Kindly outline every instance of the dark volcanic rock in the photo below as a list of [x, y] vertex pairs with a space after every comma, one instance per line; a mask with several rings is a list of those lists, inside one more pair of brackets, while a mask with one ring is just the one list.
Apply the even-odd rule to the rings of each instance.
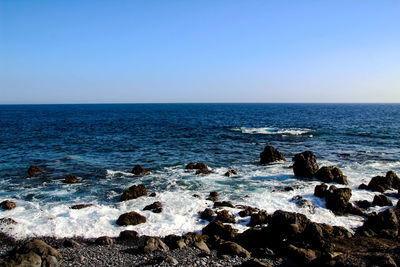
[[367, 237], [373, 236], [377, 236], [387, 238], [396, 238], [398, 235], [399, 225], [399, 221], [394, 210], [388, 209], [386, 209], [388, 210], [383, 211], [376, 215], [371, 216], [364, 222], [363, 226], [359, 227], [356, 231], [356, 235], [369, 236]]
[[240, 217], [244, 217], [251, 216], [251, 215], [259, 212], [260, 210], [257, 208], [252, 207], [248, 206], [238, 206], [235, 208], [240, 208], [244, 210], [242, 210], [238, 213]]
[[286, 160], [283, 153], [279, 152], [278, 150], [271, 146], [266, 146], [264, 149], [264, 151], [260, 153], [260, 164], [262, 165], [270, 163], [281, 160], [284, 161]]
[[230, 170], [226, 172], [225, 175], [225, 176], [230, 177], [236, 176], [237, 174], [238, 173], [234, 170]]
[[111, 245], [115, 243], [115, 241], [111, 238], [107, 236], [104, 236], [100, 237], [95, 240], [95, 244], [100, 245]]
[[359, 185], [358, 189], [365, 189], [363, 190], [369, 189], [367, 185], [363, 183]]
[[121, 231], [119, 235], [118, 239], [122, 241], [135, 241], [139, 239], [139, 235], [136, 231], [132, 230], [124, 230], [126, 231]]
[[371, 203], [369, 201], [365, 200], [360, 200], [362, 201], [356, 201], [355, 203], [358, 207], [362, 209], [366, 209], [371, 207]]
[[397, 189], [399, 188], [400, 181], [398, 177], [395, 172], [391, 171], [387, 171], [386, 176], [376, 176], [371, 179], [367, 187], [371, 190], [374, 191], [379, 192], [383, 192], [387, 190], [392, 188]]
[[146, 221], [146, 217], [143, 216], [136, 212], [132, 211], [132, 212], [122, 214], [117, 220], [116, 223], [120, 226], [135, 225], [143, 223], [147, 222]]
[[157, 195], [156, 192], [152, 192], [149, 196], [151, 197], [155, 197]]
[[143, 176], [144, 175], [149, 175], [151, 172], [149, 170], [145, 169], [140, 165], [135, 165], [131, 172], [132, 174], [137, 175]]
[[231, 215], [227, 210], [223, 210], [218, 212], [217, 211], [217, 215], [216, 220], [218, 220], [224, 223], [235, 223], [235, 217], [232, 213]]
[[211, 173], [211, 172], [208, 167], [205, 163], [201, 162], [193, 163], [195, 162], [190, 162], [185, 168], [185, 169], [192, 170], [196, 170], [196, 174], [207, 174]]
[[372, 203], [375, 205], [380, 206], [392, 206], [393, 204], [391, 200], [386, 196], [381, 194], [382, 195], [375, 195]]
[[307, 151], [297, 154], [293, 157], [294, 164], [293, 165], [293, 170], [295, 175], [299, 177], [305, 177], [312, 178], [314, 175], [318, 170], [318, 165], [316, 161], [315, 155], [310, 151]]
[[316, 186], [314, 190], [314, 195], [320, 198], [324, 198], [326, 195], [326, 194], [328, 187], [325, 183], [323, 183], [321, 184]]
[[141, 196], [146, 196], [147, 194], [147, 190], [144, 184], [137, 185], [139, 186], [134, 185], [128, 188], [122, 195], [120, 199], [120, 201], [124, 201], [132, 199], [135, 199]]
[[16, 208], [16, 206], [15, 202], [9, 201], [10, 200], [6, 200], [2, 202], [1, 201], [0, 206], [1, 208], [6, 210], [10, 210]]
[[77, 176], [73, 175], [67, 175], [64, 179], [64, 183], [73, 184], [73, 183], [77, 183], [79, 180]]
[[294, 189], [294, 188], [290, 186], [287, 186], [283, 189], [286, 191], [293, 191]]
[[205, 210], [200, 213], [200, 217], [201, 219], [211, 221], [214, 215], [215, 215], [214, 211], [208, 208], [205, 209]]
[[220, 202], [216, 201], [215, 203], [214, 201], [214, 208], [223, 207], [227, 207], [234, 208], [234, 206], [231, 201], [224, 201]]
[[302, 196], [298, 195], [296, 196], [294, 196], [290, 201], [296, 204], [297, 207], [302, 208], [307, 208], [311, 214], [313, 214], [315, 213], [315, 209], [311, 202], [308, 200], [303, 198]]
[[29, 167], [27, 173], [28, 171], [28, 175], [31, 176], [37, 176], [41, 174], [41, 169], [37, 166], [36, 166], [33, 165]]
[[143, 249], [144, 252], [147, 253], [152, 253], [156, 251], [169, 251], [169, 248], [160, 238], [156, 237], [150, 237], [146, 242], [146, 244]]
[[218, 221], [212, 221], [214, 222], [210, 222], [207, 226], [202, 229], [202, 233], [209, 236], [210, 237], [217, 236], [223, 239], [224, 240], [231, 240], [235, 237], [237, 230], [233, 229], [230, 225], [224, 225], [222, 222]]
[[211, 192], [210, 192], [208, 197], [207, 200], [210, 200], [214, 202], [218, 200], [218, 192], [214, 191], [213, 191]]
[[253, 226], [265, 224], [269, 223], [269, 221], [271, 217], [272, 216], [266, 213], [268, 212], [264, 211], [259, 211], [258, 213], [252, 214], [251, 215], [250, 221], [248, 225], [249, 226]]
[[250, 258], [251, 256], [250, 252], [248, 251], [238, 244], [234, 242], [230, 241], [226, 241], [219, 245], [218, 250], [219, 254], [226, 255], [230, 255], [242, 257], [246, 258]]
[[316, 172], [314, 176], [319, 180], [326, 183], [330, 183], [333, 182], [346, 185], [348, 184], [347, 177], [343, 175], [342, 171], [338, 168], [333, 166], [325, 167], [326, 166], [322, 167]]
[[346, 211], [347, 208], [349, 204], [349, 201], [351, 197], [351, 189], [349, 188], [336, 188], [335, 186], [331, 186], [327, 192], [326, 195], [326, 205], [328, 209], [332, 210], [335, 214], [339, 215], [343, 215]]
[[71, 209], [81, 209], [93, 206], [93, 204], [76, 204], [78, 205], [74, 205], [69, 208]]
[[158, 201], [155, 202], [151, 204], [146, 206], [143, 210], [150, 210], [155, 213], [161, 213], [163, 209], [162, 207], [162, 203]]

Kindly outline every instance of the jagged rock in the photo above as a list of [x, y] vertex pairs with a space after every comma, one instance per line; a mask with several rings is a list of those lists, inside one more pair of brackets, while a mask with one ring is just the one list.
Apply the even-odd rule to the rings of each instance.
[[0, 203], [0, 207], [5, 210], [10, 210], [16, 208], [16, 206], [15, 202], [9, 201], [10, 200], [6, 200]]
[[201, 162], [193, 163], [195, 162], [190, 162], [185, 168], [185, 169], [192, 170], [196, 170], [196, 174], [207, 174], [211, 173], [211, 172], [208, 167], [205, 163]]
[[294, 189], [294, 188], [290, 186], [286, 186], [285, 188], [284, 186], [284, 190], [288, 192], [289, 191], [293, 191]]
[[226, 240], [231, 240], [235, 237], [237, 230], [233, 229], [230, 225], [224, 225], [222, 222], [218, 221], [212, 221], [214, 222], [210, 222], [207, 226], [202, 229], [202, 233], [209, 236], [209, 237], [218, 236], [223, 239]]
[[226, 172], [225, 175], [225, 176], [230, 177], [237, 176], [237, 172], [234, 170], [230, 170]]
[[169, 251], [169, 248], [160, 238], [156, 237], [150, 237], [146, 242], [146, 244], [143, 249], [144, 252], [147, 253], [152, 253], [156, 251]]
[[361, 189], [365, 190], [370, 189], [367, 187], [369, 186], [365, 184], [363, 183], [359, 185], [358, 189]]
[[210, 200], [214, 202], [218, 200], [218, 192], [214, 191], [210, 192], [208, 197], [205, 199]]
[[288, 248], [289, 255], [296, 259], [298, 261], [304, 264], [309, 264], [313, 261], [318, 258], [318, 254], [316, 251], [309, 249], [299, 248], [293, 245], [289, 245]]
[[33, 176], [37, 176], [41, 174], [42, 173], [40, 168], [37, 166], [36, 166], [33, 165], [29, 167], [27, 173], [28, 171], [28, 175], [32, 177]]
[[151, 197], [155, 197], [157, 195], [156, 192], [152, 192], [149, 196]]
[[382, 176], [376, 176], [371, 179], [367, 187], [372, 191], [381, 192], [381, 193], [387, 190], [392, 188], [397, 189], [399, 188], [400, 180], [396, 174], [396, 173], [392, 171], [388, 171], [384, 177]]
[[390, 209], [381, 212], [376, 215], [370, 217], [364, 222], [363, 226], [359, 227], [356, 231], [356, 235], [371, 236], [378, 236], [388, 238], [396, 238], [398, 235], [399, 225], [399, 221], [396, 215], [395, 211]]
[[77, 176], [73, 175], [67, 175], [64, 179], [64, 183], [73, 184], [73, 183], [77, 183], [79, 180]]
[[151, 172], [148, 170], [144, 168], [140, 165], [135, 165], [131, 172], [132, 174], [140, 176], [147, 175], [149, 175]]
[[299, 177], [305, 177], [312, 178], [314, 175], [318, 170], [318, 165], [316, 161], [315, 156], [311, 151], [307, 151], [297, 154], [293, 157], [294, 164], [293, 165], [293, 170], [295, 175]]
[[371, 203], [369, 201], [365, 200], [360, 200], [362, 201], [357, 201], [355, 202], [358, 207], [362, 209], [367, 209], [371, 207]]
[[271, 215], [267, 214], [266, 211], [259, 211], [258, 213], [252, 214], [251, 215], [250, 221], [248, 225], [248, 226], [252, 226], [261, 225], [269, 223], [269, 221], [271, 217]]
[[162, 207], [162, 203], [158, 201], [157, 201], [153, 203], [144, 207], [143, 210], [149, 210], [155, 213], [161, 213], [163, 209]]
[[242, 257], [246, 258], [250, 258], [251, 256], [250, 252], [238, 244], [234, 242], [228, 241], [224, 242], [218, 247], [218, 252], [223, 255], [230, 255]]
[[375, 195], [372, 203], [375, 205], [380, 206], [393, 206], [393, 204], [392, 202], [387, 196], [383, 195]]
[[208, 208], [205, 209], [205, 210], [200, 213], [200, 217], [201, 219], [211, 221], [214, 215], [215, 215], [214, 211]]
[[139, 235], [136, 231], [132, 230], [125, 230], [120, 232], [118, 239], [122, 241], [135, 241], [139, 239]]
[[132, 199], [135, 199], [141, 196], [146, 196], [147, 194], [147, 190], [144, 184], [137, 185], [139, 186], [134, 185], [128, 188], [122, 195], [120, 199], [120, 201], [124, 201]]
[[240, 217], [244, 217], [251, 216], [251, 215], [259, 212], [260, 210], [257, 208], [252, 207], [248, 206], [237, 206], [237, 208], [241, 208], [244, 210], [242, 210], [238, 213]]
[[296, 196], [294, 196], [290, 201], [296, 204], [297, 207], [302, 208], [307, 208], [310, 213], [313, 214], [315, 213], [315, 209], [311, 202], [308, 200], [303, 198], [302, 196], [298, 195]]
[[290, 239], [303, 233], [310, 221], [305, 215], [299, 213], [295, 213], [278, 210], [277, 209], [269, 219], [268, 230], [279, 240]]
[[214, 206], [213, 206], [214, 208], [223, 207], [227, 207], [234, 208], [234, 204], [233, 206], [232, 202], [228, 201], [216, 202], [218, 201], [214, 202]]
[[95, 244], [100, 245], [111, 245], [115, 243], [114, 240], [107, 236], [103, 236], [101, 237], [100, 237], [95, 240]]
[[349, 188], [336, 188], [335, 186], [331, 186], [327, 192], [326, 195], [326, 204], [327, 208], [334, 212], [336, 214], [341, 215], [345, 213], [351, 197], [351, 189]]
[[224, 223], [235, 223], [235, 217], [232, 213], [231, 215], [227, 210], [223, 210], [218, 212], [217, 211], [217, 215], [216, 220], [218, 220]]
[[207, 254], [211, 253], [210, 252], [210, 250], [207, 245], [204, 241], [200, 240], [201, 241], [195, 242], [193, 243], [195, 247], [199, 249], [201, 251]]
[[343, 175], [342, 171], [338, 168], [333, 166], [328, 166], [330, 167], [323, 166], [325, 167], [322, 167], [316, 172], [314, 176], [319, 180], [323, 182], [328, 183], [334, 182], [339, 184], [343, 184], [347, 185], [348, 184], [347, 177]]
[[314, 195], [320, 198], [324, 198], [326, 195], [326, 194], [328, 187], [325, 183], [321, 183], [323, 184], [317, 185], [316, 186], [314, 190]]
[[277, 161], [286, 161], [286, 160], [283, 153], [279, 152], [278, 150], [271, 146], [266, 146], [264, 149], [264, 151], [260, 153], [260, 164], [263, 165]]
[[146, 217], [143, 216], [136, 212], [132, 211], [132, 212], [122, 214], [117, 220], [116, 223], [120, 226], [135, 225], [143, 223], [147, 222], [146, 221]]
[[93, 206], [93, 204], [76, 204], [78, 205], [74, 205], [69, 208], [71, 209], [81, 209]]

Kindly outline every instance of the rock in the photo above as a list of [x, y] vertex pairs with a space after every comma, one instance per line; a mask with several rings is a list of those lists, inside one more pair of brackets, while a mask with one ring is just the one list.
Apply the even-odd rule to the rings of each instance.
[[175, 266], [179, 264], [179, 263], [176, 259], [171, 256], [168, 256], [163, 260], [170, 265]]
[[204, 241], [200, 240], [202, 241], [194, 242], [194, 246], [202, 252], [207, 253], [205, 254], [210, 254], [211, 251], [210, 250]]
[[0, 225], [13, 225], [17, 224], [17, 222], [11, 218], [10, 218], [4, 217], [6, 218], [0, 218]]
[[223, 210], [218, 212], [217, 211], [217, 215], [216, 220], [218, 220], [224, 223], [235, 223], [235, 217], [232, 213], [231, 215], [227, 210]]
[[28, 171], [28, 175], [32, 177], [33, 176], [37, 176], [41, 174], [42, 173], [40, 168], [37, 166], [36, 166], [33, 165], [29, 167], [27, 173]]
[[43, 241], [41, 240], [35, 239], [31, 241], [26, 243], [16, 250], [16, 253], [21, 254], [26, 254], [30, 252], [32, 252], [38, 255], [43, 259], [44, 259], [48, 256], [53, 256], [58, 259], [62, 259], [62, 255], [55, 249], [47, 244]]
[[370, 217], [364, 222], [363, 226], [359, 227], [356, 231], [356, 235], [373, 236], [378, 236], [386, 238], [396, 238], [398, 235], [399, 222], [395, 212], [390, 209], [386, 209], [388, 210], [383, 211], [376, 215]]
[[146, 221], [146, 217], [143, 216], [136, 212], [132, 211], [132, 212], [122, 214], [117, 220], [116, 223], [120, 226], [135, 225], [143, 223], [147, 222]]
[[131, 172], [132, 174], [140, 176], [147, 175], [149, 175], [151, 172], [149, 170], [145, 169], [140, 165], [135, 165]]
[[287, 186], [283, 189], [288, 192], [289, 191], [293, 191], [294, 189], [294, 188], [290, 186]]
[[[270, 218], [267, 228], [273, 239], [277, 241], [285, 240], [285, 239], [289, 240], [297, 237], [304, 232], [310, 221], [305, 215], [299, 213], [295, 213], [278, 210], [273, 213], [273, 214]], [[279, 245], [278, 243], [275, 245]]]
[[147, 253], [152, 253], [156, 251], [169, 251], [169, 248], [160, 238], [156, 237], [150, 237], [146, 242], [146, 244], [143, 249], [144, 252]]
[[213, 206], [214, 208], [223, 207], [227, 207], [234, 208], [234, 206], [231, 201], [224, 201], [220, 202], [214, 202], [214, 206]]
[[103, 236], [101, 237], [100, 237], [95, 240], [95, 244], [98, 245], [111, 245], [115, 243], [114, 240], [107, 236]]
[[333, 166], [325, 167], [326, 166], [322, 167], [316, 172], [314, 176], [319, 180], [323, 182], [328, 183], [334, 182], [339, 184], [343, 184], [347, 185], [348, 184], [347, 177], [343, 175], [342, 171], [338, 168]]
[[132, 199], [135, 199], [141, 196], [146, 196], [147, 194], [147, 190], [144, 184], [137, 185], [139, 186], [134, 185], [128, 188], [122, 195], [120, 199], [120, 201], [124, 201]]
[[0, 203], [0, 207], [5, 210], [10, 210], [16, 208], [16, 206], [15, 202], [9, 201], [10, 200], [6, 200]]
[[162, 203], [158, 201], [155, 202], [143, 208], [143, 210], [149, 210], [155, 213], [161, 213], [163, 209], [162, 207]]
[[369, 201], [365, 200], [360, 200], [362, 201], [356, 201], [355, 203], [359, 208], [363, 209], [367, 209], [371, 207], [371, 203]]
[[239, 266], [241, 267], [273, 267], [270, 264], [262, 262], [258, 259], [254, 258], [256, 259], [250, 259], [244, 262]]
[[218, 200], [218, 193], [219, 192], [213, 191], [209, 193], [209, 197], [207, 198], [206, 199], [206, 200], [210, 200], [214, 202]]
[[331, 186], [327, 192], [326, 195], [326, 204], [327, 208], [334, 212], [334, 213], [338, 215], [342, 215], [345, 213], [351, 197], [351, 189], [349, 188], [336, 188], [335, 186]]
[[399, 187], [400, 181], [397, 175], [392, 171], [388, 171], [385, 177], [381, 176], [376, 176], [371, 179], [367, 187], [371, 190], [374, 191], [379, 192], [383, 192], [389, 189], [393, 188], [398, 189]]
[[132, 230], [125, 230], [120, 232], [118, 239], [122, 241], [135, 241], [139, 239], [139, 235], [136, 231]]
[[185, 169], [192, 170], [196, 170], [196, 174], [206, 174], [211, 173], [211, 172], [208, 167], [205, 163], [201, 162], [193, 163], [195, 162], [190, 162], [185, 168]]
[[226, 172], [225, 175], [225, 176], [230, 177], [237, 176], [237, 172], [234, 170], [230, 170]]
[[77, 183], [79, 180], [77, 176], [73, 175], [67, 175], [64, 179], [64, 183], [73, 184], [73, 183]]
[[201, 174], [205, 175], [211, 173], [211, 172], [208, 168], [206, 169], [199, 169], [194, 173], [197, 175]]
[[192, 196], [199, 199], [201, 198], [200, 195], [196, 194], [193, 194]]
[[365, 190], [369, 189], [367, 185], [363, 183], [359, 185], [358, 189], [363, 189]]
[[155, 197], [156, 196], [156, 192], [152, 192], [149, 196], [151, 197]]
[[314, 190], [314, 195], [320, 198], [324, 198], [326, 194], [328, 187], [325, 183], [323, 183], [321, 184], [316, 186]]
[[311, 151], [307, 151], [297, 154], [293, 157], [294, 164], [293, 165], [293, 170], [295, 175], [299, 177], [305, 177], [312, 178], [314, 175], [318, 170], [318, 165], [316, 161], [315, 156]]
[[205, 209], [205, 210], [200, 213], [200, 218], [204, 220], [211, 221], [212, 221], [213, 216], [215, 215], [214, 211], [208, 208]]
[[375, 195], [372, 203], [375, 205], [380, 206], [392, 206], [393, 204], [391, 200], [386, 196], [381, 194], [382, 195]]
[[311, 202], [308, 200], [303, 198], [302, 196], [298, 195], [296, 196], [294, 196], [290, 201], [296, 204], [297, 207], [302, 208], [307, 208], [310, 213], [313, 214], [315, 213], [315, 209]]
[[248, 206], [242, 206], [244, 207], [239, 207], [244, 209], [242, 210], [238, 213], [240, 217], [244, 217], [251, 216], [251, 215], [259, 212], [259, 209], [257, 208], [252, 207]]
[[288, 248], [289, 255], [290, 255], [296, 259], [297, 260], [304, 264], [309, 264], [313, 261], [318, 258], [316, 251], [309, 249], [299, 248], [293, 245], [289, 245]]
[[269, 223], [269, 221], [271, 217], [270, 215], [265, 212], [267, 211], [259, 211], [259, 212], [255, 214], [251, 214], [250, 222], [249, 222], [248, 226], [252, 226], [261, 225]]
[[230, 255], [242, 257], [246, 258], [250, 258], [251, 256], [250, 252], [248, 251], [238, 244], [234, 242], [228, 241], [224, 242], [218, 247], [218, 252], [223, 255]]
[[260, 153], [260, 164], [263, 165], [277, 161], [286, 161], [286, 160], [283, 153], [279, 152], [278, 150], [271, 146], [266, 146], [264, 149], [264, 151]]
[[65, 247], [74, 248], [78, 248], [83, 246], [79, 243], [71, 239], [66, 239], [65, 241], [64, 239], [63, 246]]
[[233, 229], [230, 225], [224, 225], [222, 222], [218, 221], [212, 221], [214, 222], [210, 222], [207, 226], [202, 229], [202, 234], [210, 236], [208, 237], [218, 236], [223, 239], [226, 240], [231, 240], [235, 237], [237, 230]]
[[69, 208], [71, 209], [81, 209], [93, 206], [93, 204], [76, 204], [78, 205], [74, 205]]
[[1, 266], [12, 267], [40, 267], [42, 266], [42, 258], [37, 254], [33, 252], [29, 252], [21, 254], [17, 253], [11, 256], [11, 257], [8, 261], [3, 263], [0, 262]]

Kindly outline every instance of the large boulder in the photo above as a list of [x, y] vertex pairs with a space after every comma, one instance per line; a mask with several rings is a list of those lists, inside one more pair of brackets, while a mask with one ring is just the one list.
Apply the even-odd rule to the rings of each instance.
[[286, 160], [284, 154], [278, 151], [278, 150], [271, 146], [266, 146], [264, 149], [264, 151], [260, 153], [260, 164], [263, 165], [271, 163], [277, 161], [284, 161]]
[[319, 180], [323, 182], [328, 183], [334, 182], [339, 184], [343, 184], [347, 185], [348, 184], [347, 177], [343, 175], [342, 171], [338, 168], [333, 166], [327, 166], [329, 167], [323, 166], [325, 167], [322, 167], [316, 172], [314, 176]]
[[139, 235], [136, 231], [132, 230], [123, 230], [125, 231], [121, 231], [118, 238], [121, 241], [137, 241], [139, 239]]
[[152, 253], [156, 251], [169, 251], [169, 248], [160, 238], [156, 237], [150, 237], [146, 242], [145, 246], [143, 247], [143, 251], [146, 253]]
[[217, 215], [216, 220], [218, 220], [224, 223], [235, 223], [235, 215], [231, 214], [226, 210], [222, 210], [222, 211], [217, 212]]
[[162, 204], [161, 202], [157, 201], [153, 203], [144, 207], [143, 210], [149, 210], [153, 212], [154, 213], [161, 213], [163, 209]]
[[377, 206], [393, 206], [393, 204], [391, 200], [386, 196], [381, 194], [382, 195], [375, 195], [372, 203]]
[[267, 212], [263, 210], [262, 210], [255, 213], [251, 214], [250, 222], [249, 222], [248, 226], [252, 226], [261, 225], [269, 223], [269, 221], [271, 217], [271, 215], [267, 214]]
[[327, 189], [328, 191], [328, 187], [325, 183], [321, 183], [323, 184], [317, 185], [315, 186], [314, 191], [314, 195], [320, 198], [324, 198], [326, 195]]
[[396, 173], [392, 171], [388, 171], [385, 176], [376, 176], [372, 178], [367, 186], [367, 188], [373, 191], [379, 192], [383, 192], [389, 189], [398, 189], [400, 184], [400, 180], [396, 174]]
[[211, 173], [211, 172], [208, 167], [205, 163], [201, 162], [193, 163], [195, 162], [190, 162], [190, 163], [186, 165], [185, 169], [190, 170], [196, 170], [196, 174], [207, 174]]
[[293, 239], [297, 237], [304, 232], [310, 221], [305, 215], [298, 213], [289, 212], [278, 210], [274, 212], [269, 220], [269, 223], [267, 227], [271, 235], [271, 237], [275, 237], [277, 241], [281, 241], [287, 239]]
[[231, 240], [235, 237], [237, 230], [233, 229], [230, 225], [224, 225], [222, 222], [218, 221], [214, 221], [210, 223], [207, 226], [202, 229], [202, 233], [209, 236], [210, 237], [217, 236], [223, 239], [224, 240]]
[[307, 151], [297, 154], [293, 157], [294, 164], [293, 165], [293, 170], [295, 175], [299, 177], [305, 177], [312, 178], [319, 168], [318, 167], [315, 156], [311, 151]]
[[141, 196], [146, 196], [147, 194], [147, 190], [144, 184], [139, 184], [141, 185], [134, 185], [128, 188], [122, 195], [120, 199], [120, 201], [124, 201], [132, 199], [135, 199]]
[[204, 211], [200, 212], [200, 218], [204, 220], [211, 221], [212, 221], [213, 216], [215, 215], [214, 211], [208, 208], [207, 207]]
[[237, 256], [245, 258], [250, 258], [251, 256], [250, 252], [238, 244], [234, 242], [230, 241], [226, 241], [219, 245], [218, 250], [219, 254]]
[[137, 165], [132, 169], [131, 173], [135, 175], [139, 175], [141, 176], [145, 175], [149, 175], [151, 172], [148, 170], [144, 168], [140, 165]]
[[100, 237], [95, 240], [95, 244], [98, 245], [111, 245], [115, 243], [115, 241], [111, 238], [107, 236], [102, 236]]
[[349, 201], [351, 197], [351, 189], [349, 188], [336, 188], [335, 186], [331, 186], [327, 192], [326, 195], [326, 207], [332, 211], [334, 213], [338, 215], [342, 215], [347, 212], [346, 211], [349, 205]]
[[37, 176], [41, 174], [42, 173], [40, 168], [37, 166], [31, 165], [28, 169], [28, 175], [32, 177], [33, 176]]
[[381, 212], [376, 215], [371, 216], [364, 222], [363, 226], [359, 227], [356, 232], [357, 235], [368, 236], [377, 236], [387, 238], [395, 238], [398, 236], [399, 226], [399, 221], [395, 211], [390, 209]]
[[132, 212], [121, 214], [123, 215], [120, 215], [116, 222], [119, 226], [135, 225], [143, 223], [147, 222], [146, 221], [146, 217], [143, 216], [136, 212], [132, 211]]
[[16, 208], [16, 206], [15, 202], [9, 201], [11, 200], [6, 200], [2, 202], [1, 201], [0, 206], [1, 208], [6, 210], [10, 210]]

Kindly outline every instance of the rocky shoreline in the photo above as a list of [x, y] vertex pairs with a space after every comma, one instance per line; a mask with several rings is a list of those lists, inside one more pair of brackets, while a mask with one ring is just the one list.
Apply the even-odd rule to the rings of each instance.
[[[394, 171], [388, 171], [385, 176], [374, 176], [368, 185], [363, 184], [358, 188], [378, 192], [371, 203], [366, 200], [358, 201], [355, 206], [350, 201], [352, 193], [350, 188], [335, 186], [348, 184], [347, 178], [340, 169], [334, 166], [318, 166], [315, 155], [309, 150], [293, 156], [293, 173], [301, 179], [315, 178], [323, 182], [315, 187], [314, 195], [325, 200], [327, 209], [331, 210], [336, 216], [356, 215], [365, 218], [364, 224], [353, 233], [342, 227], [313, 222], [302, 214], [278, 210], [271, 214], [250, 206], [235, 205], [230, 201], [218, 201], [218, 192], [211, 192], [207, 197], [214, 205], [199, 213], [200, 218], [209, 222], [200, 233], [188, 233], [182, 236], [171, 235], [160, 237], [139, 236], [137, 232], [128, 230], [122, 231], [118, 238], [102, 237], [95, 239], [57, 239], [50, 237], [41, 237], [37, 239], [16, 240], [0, 232], [0, 266], [176, 266], [370, 266], [396, 266], [400, 264], [400, 234], [400, 201], [395, 207], [389, 208], [379, 213], [369, 213], [365, 210], [371, 206], [393, 206], [385, 190], [400, 190], [400, 180]], [[146, 218], [136, 211], [121, 214], [116, 220], [116, 224], [122, 226], [146, 223]], [[267, 146], [260, 155], [260, 165], [286, 160], [284, 155], [271, 146]], [[142, 184], [131, 186], [121, 195], [120, 202], [147, 196], [147, 188]], [[230, 212], [229, 208], [241, 209], [238, 216], [250, 218], [248, 229], [239, 234], [235, 227], [237, 216]], [[193, 171], [197, 175], [207, 175], [212, 171], [202, 162], [191, 162], [185, 167], [189, 171]], [[309, 207], [311, 214], [314, 206], [301, 196], [296, 196], [292, 200], [296, 205]], [[162, 203], [157, 201], [143, 208], [158, 214], [163, 211]], [[150, 175], [150, 171], [138, 165], [131, 170], [134, 175]], [[3, 209], [15, 209], [15, 203], [9, 200], [4, 200], [0, 204]], [[41, 169], [36, 166], [31, 166], [28, 171], [29, 175], [41, 175]], [[78, 181], [77, 176], [70, 175], [65, 178], [65, 183], [74, 183]], [[18, 223], [9, 218], [1, 218], [0, 224], [13, 224]], [[229, 177], [237, 175], [236, 170], [231, 170], [225, 175]], [[89, 203], [70, 207], [76, 209], [88, 207]], [[399, 193], [389, 196], [399, 198]], [[288, 186], [287, 191], [293, 190]], [[153, 192], [150, 197], [157, 193]]]

